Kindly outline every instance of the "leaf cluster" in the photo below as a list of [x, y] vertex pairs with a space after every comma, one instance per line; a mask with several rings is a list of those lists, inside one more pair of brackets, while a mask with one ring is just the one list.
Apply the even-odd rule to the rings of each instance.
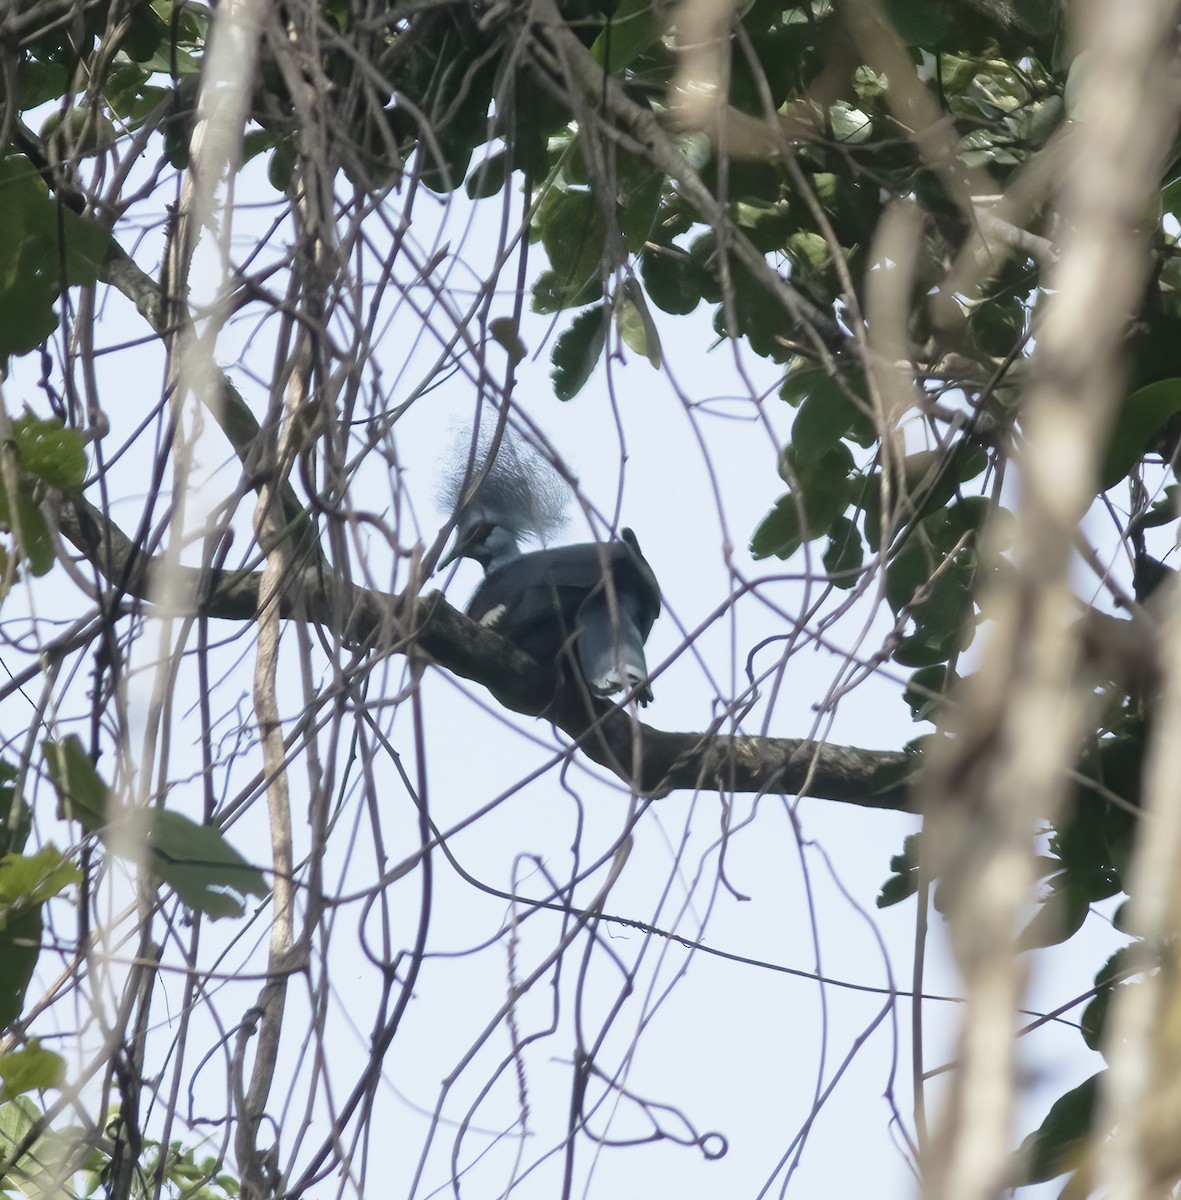
[[[4, 1166], [0, 1197], [23, 1197], [27, 1200], [55, 1200], [65, 1194], [82, 1198], [110, 1194], [114, 1176], [125, 1159], [127, 1134], [118, 1109], [112, 1111], [98, 1137], [81, 1126], [45, 1126], [44, 1115], [30, 1096], [21, 1096], [0, 1105], [0, 1166]], [[138, 1200], [159, 1196], [189, 1200], [235, 1200], [242, 1192], [237, 1177], [223, 1170], [218, 1158], [203, 1155], [175, 1140], [166, 1145], [151, 1139], [140, 1139], [140, 1156], [132, 1169], [125, 1194]]]
[[[1006, 467], [1022, 436], [1018, 397], [1056, 234], [1048, 189], [1002, 210], [994, 197], [1018, 192], [1066, 125], [1073, 67], [1054, 2], [886, 0], [879, 44], [898, 51], [889, 70], [830, 0], [752, 0], [737, 11], [714, 127], [687, 123], [672, 91], [680, 59], [662, 7], [647, 0], [572, 0], [554, 7], [567, 44], [503, 7], [442, 4], [395, 7], [327, 0], [287, 14], [319, 50], [294, 66], [264, 40], [242, 157], [267, 154], [270, 185], [296, 196], [314, 167], [341, 174], [375, 211], [388, 190], [406, 185], [483, 201], [519, 192], [530, 240], [547, 264], [531, 286], [531, 307], [559, 323], [551, 354], [555, 395], [573, 400], [607, 355], [628, 351], [662, 366], [661, 327], [704, 309], [718, 340], [737, 339], [777, 368], [792, 430], [776, 461], [751, 465], [783, 490], [749, 537], [755, 559], [807, 564], [814, 583], [856, 596], [878, 589], [893, 625], [880, 656], [908, 673], [902, 697], [917, 721], [935, 722], [982, 622], [988, 581], [1004, 570], [1013, 517], [1000, 502]], [[35, 352], [58, 330], [70, 292], [106, 279], [117, 254], [110, 211], [99, 203], [104, 170], [126, 152], [157, 154], [160, 169], [188, 164], [209, 17], [200, 7], [166, 0], [98, 1], [66, 23], [14, 17], [0, 174], [0, 361]], [[1181, 446], [1181, 168], [1174, 159], [1164, 177], [1152, 235], [1153, 277], [1127, 331], [1128, 387], [1110, 432], [1094, 494], [1128, 490], [1128, 539], [1175, 521], [1176, 484], [1162, 486]], [[1115, 680], [1109, 698], [1124, 717], [1098, 725], [1079, 761], [1080, 784], [1069, 813], [1048, 835], [1040, 908], [1021, 938], [1031, 950], [1070, 938], [1093, 907], [1125, 890], [1147, 721], [1143, 699]], [[144, 854], [151, 873], [196, 914], [237, 916], [266, 883], [218, 830], [165, 808], [133, 813], [121, 806], [76, 738], [46, 743], [43, 761], [66, 817], [110, 854]], [[0, 527], [9, 535], [0, 567], [5, 592], [20, 572], [47, 574], [57, 553], [42, 507], [47, 492], [80, 493], [87, 477], [86, 438], [64, 411], [53, 421], [26, 414], [9, 421], [0, 450]], [[6, 814], [0, 885], [0, 1026], [18, 1021], [40, 947], [42, 906], [78, 881], [73, 861], [49, 846], [23, 854], [28, 818], [12, 767], [0, 767], [0, 801]], [[1061, 1099], [1027, 1149], [1026, 1182], [1062, 1172], [1093, 1117], [1094, 1079]], [[1122, 958], [1101, 969], [1082, 1024], [1088, 1046], [1099, 1047], [1110, 994], [1124, 983]], [[878, 898], [884, 907], [915, 892], [922, 844], [909, 838]], [[50, 1081], [52, 1064], [31, 1050], [2, 1077], [13, 1094]], [[333, 141], [330, 161], [318, 162], [303, 80], [309, 79]], [[883, 242], [886, 217], [904, 210], [914, 219], [905, 256]], [[918, 94], [946, 139], [936, 146], [906, 114]], [[985, 236], [984, 211], [1002, 214], [1006, 234]], [[893, 321], [888, 356], [870, 346]], [[562, 71], [579, 50], [583, 74]], [[494, 334], [520, 355], [515, 333]]]

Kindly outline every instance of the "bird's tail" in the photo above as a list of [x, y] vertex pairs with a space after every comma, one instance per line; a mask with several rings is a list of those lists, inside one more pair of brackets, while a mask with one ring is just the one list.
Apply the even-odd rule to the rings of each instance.
[[645, 706], [653, 697], [647, 683], [648, 672], [644, 650], [644, 640], [632, 610], [633, 598], [623, 594], [616, 594], [616, 604], [610, 604], [604, 590], [580, 609], [576, 648], [581, 672], [592, 692], [600, 697], [637, 688], [638, 703]]

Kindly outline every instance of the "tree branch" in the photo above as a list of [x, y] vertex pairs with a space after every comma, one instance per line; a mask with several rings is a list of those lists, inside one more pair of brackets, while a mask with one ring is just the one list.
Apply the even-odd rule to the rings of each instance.
[[[448, 605], [439, 592], [390, 594], [351, 586], [343, 603], [337, 578], [312, 566], [292, 575], [277, 597], [281, 618], [312, 621], [354, 645], [378, 654], [404, 653], [413, 645], [452, 673], [486, 687], [503, 706], [522, 714], [547, 717], [589, 757], [644, 794], [660, 796], [676, 790], [704, 788], [746, 793], [783, 792], [886, 810], [911, 811], [906, 779], [915, 761], [903, 752], [868, 750], [802, 739], [727, 735], [712, 729], [696, 732], [663, 731], [638, 721], [624, 708], [591, 697], [573, 684], [562, 684], [553, 668], [538, 663], [507, 641]], [[57, 510], [59, 530], [119, 592], [144, 601], [152, 595], [153, 574], [161, 568], [96, 508], [80, 498], [64, 500]], [[186, 612], [229, 621], [252, 621], [258, 617], [261, 573], [180, 567], [174, 594], [185, 598]]]

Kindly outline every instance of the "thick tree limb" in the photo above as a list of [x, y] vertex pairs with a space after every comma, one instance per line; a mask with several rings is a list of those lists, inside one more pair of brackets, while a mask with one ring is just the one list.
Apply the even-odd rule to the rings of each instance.
[[[282, 618], [311, 620], [354, 645], [382, 654], [421, 651], [455, 674], [487, 687], [502, 705], [521, 714], [547, 716], [589, 757], [646, 795], [663, 795], [675, 790], [701, 788], [747, 793], [782, 792], [901, 812], [911, 810], [906, 779], [914, 760], [902, 752], [867, 750], [801, 739], [734, 736], [713, 731], [667, 732], [635, 720], [626, 709], [591, 697], [572, 685], [561, 686], [553, 670], [537, 663], [511, 644], [448, 605], [440, 593], [392, 595], [354, 586], [343, 596], [336, 578], [312, 566], [293, 576], [278, 600]], [[57, 513], [60, 531], [120, 593], [142, 600], [151, 598], [153, 574], [161, 568], [98, 510], [81, 499], [63, 501]], [[175, 594], [186, 598], [188, 611], [230, 621], [253, 621], [258, 615], [261, 573], [181, 567]]]

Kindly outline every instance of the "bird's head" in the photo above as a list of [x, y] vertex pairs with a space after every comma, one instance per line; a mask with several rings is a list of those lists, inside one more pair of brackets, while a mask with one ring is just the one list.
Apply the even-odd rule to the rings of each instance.
[[439, 567], [466, 556], [480, 562], [486, 573], [520, 554], [521, 539], [543, 539], [564, 523], [569, 488], [551, 463], [510, 428], [505, 430], [490, 462], [494, 441], [487, 423], [473, 446], [470, 430], [456, 441], [449, 470], [441, 482], [439, 497], [441, 504], [458, 511], [455, 545]]
[[439, 570], [462, 558], [470, 558], [480, 563], [486, 573], [520, 554], [518, 541], [512, 530], [483, 516], [479, 516], [474, 520], [461, 520], [457, 528], [456, 540], [451, 550], [439, 564]]

